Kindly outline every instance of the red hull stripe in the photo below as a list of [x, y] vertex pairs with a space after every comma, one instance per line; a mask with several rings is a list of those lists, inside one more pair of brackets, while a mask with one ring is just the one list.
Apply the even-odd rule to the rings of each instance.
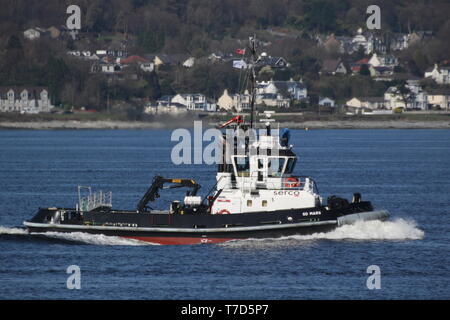
[[225, 241], [235, 240], [232, 238], [209, 238], [187, 237], [139, 237], [127, 236], [126, 238], [133, 239], [146, 242], [155, 243], [165, 245], [172, 245], [195, 244], [218, 243], [227, 242]]

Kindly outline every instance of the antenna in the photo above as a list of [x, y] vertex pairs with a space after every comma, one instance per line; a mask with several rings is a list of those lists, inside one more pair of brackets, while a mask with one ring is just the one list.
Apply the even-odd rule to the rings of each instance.
[[251, 72], [250, 76], [251, 80], [251, 94], [250, 113], [251, 111], [250, 118], [250, 128], [253, 128], [254, 116], [254, 111], [256, 96], [256, 82], [255, 65], [257, 61], [256, 50], [256, 36], [254, 33], [253, 37], [249, 37], [249, 45], [252, 58], [251, 59]]

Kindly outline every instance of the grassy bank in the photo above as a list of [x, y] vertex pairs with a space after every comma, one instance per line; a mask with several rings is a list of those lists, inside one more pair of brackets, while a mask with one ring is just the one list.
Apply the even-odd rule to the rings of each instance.
[[[202, 120], [204, 127], [211, 127], [223, 123], [234, 116], [230, 114], [189, 114], [183, 117], [148, 117], [137, 120], [128, 120], [127, 116], [101, 113], [79, 113], [75, 114], [40, 114], [34, 115], [0, 114], [0, 128], [5, 129], [149, 129], [191, 127], [195, 120]], [[350, 129], [355, 128], [359, 129], [396, 128], [400, 129], [419, 128], [433, 129], [431, 128], [450, 129], [450, 114], [407, 114], [409, 113], [386, 115], [356, 115], [352, 116], [339, 114], [330, 114], [320, 115], [311, 113], [299, 114], [278, 113], [274, 117], [281, 125], [294, 129], [313, 128], [320, 129]], [[246, 115], [246, 120], [250, 117]]]

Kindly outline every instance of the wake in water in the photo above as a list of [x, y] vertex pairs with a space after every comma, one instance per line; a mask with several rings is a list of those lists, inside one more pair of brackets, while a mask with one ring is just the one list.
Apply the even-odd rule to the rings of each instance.
[[0, 226], [0, 235], [27, 235], [28, 233], [28, 231], [24, 228], [13, 228]]
[[[296, 241], [319, 240], [323, 239], [332, 240], [416, 240], [424, 238], [424, 232], [417, 227], [415, 221], [400, 219], [390, 221], [381, 221], [377, 220], [371, 221], [359, 221], [354, 224], [341, 226], [332, 231], [325, 233], [317, 233], [309, 235], [298, 235], [276, 238], [237, 240], [221, 244], [225, 246], [253, 242], [261, 242]], [[154, 245], [154, 244], [146, 242], [114, 236], [108, 236], [97, 234], [91, 234], [78, 232], [70, 233], [49, 232], [33, 234], [29, 234], [26, 229], [18, 228], [9, 228], [0, 226], [0, 235], [4, 234], [9, 235], [20, 235], [37, 236], [79, 243], [97, 245], [116, 245], [131, 246]]]
[[137, 240], [124, 238], [115, 236], [109, 236], [98, 234], [91, 234], [79, 232], [66, 233], [54, 232], [48, 232], [44, 233], [38, 233], [38, 234], [46, 237], [69, 241], [77, 242], [85, 244], [100, 245], [105, 245], [128, 246], [135, 246], [154, 245], [154, 244]]
[[229, 245], [241, 244], [249, 242], [274, 242], [290, 240], [294, 241], [323, 240], [321, 239], [330, 240], [418, 240], [423, 239], [425, 233], [417, 227], [415, 221], [401, 219], [397, 219], [392, 221], [381, 221], [377, 220], [369, 221], [358, 221], [353, 224], [341, 226], [332, 231], [324, 233], [316, 233], [309, 235], [296, 235], [278, 238], [262, 239], [254, 239], [238, 240], [221, 244], [226, 246]]
[[86, 244], [97, 245], [105, 245], [128, 246], [133, 246], [154, 245], [151, 243], [145, 242], [137, 240], [124, 238], [115, 236], [107, 236], [99, 234], [91, 234], [78, 232], [68, 233], [55, 232], [37, 233], [30, 234], [25, 228], [11, 228], [0, 226], [0, 235], [10, 235], [15, 236], [22, 235], [32, 237], [43, 237], [57, 240], [61, 240], [70, 242]]

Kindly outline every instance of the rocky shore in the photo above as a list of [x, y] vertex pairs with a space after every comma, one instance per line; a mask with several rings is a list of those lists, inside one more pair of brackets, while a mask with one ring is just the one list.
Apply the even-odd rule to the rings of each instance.
[[[44, 130], [103, 129], [172, 129], [180, 127], [188, 127], [192, 126], [193, 122], [185, 123], [150, 122], [130, 121], [114, 121], [110, 120], [102, 121], [93, 121], [55, 120], [53, 121], [31, 121], [27, 122], [5, 121], [0, 122], [0, 129], [15, 129]], [[283, 122], [279, 125], [293, 129], [390, 129], [450, 129], [450, 121], [438, 120], [440, 121], [424, 121], [402, 120], [387, 120], [379, 121], [375, 120], [369, 121], [356, 120], [352, 121], [348, 120], [343, 120], [339, 121], [314, 121], [292, 122]], [[212, 127], [217, 124], [206, 121], [202, 122], [204, 127]]]

